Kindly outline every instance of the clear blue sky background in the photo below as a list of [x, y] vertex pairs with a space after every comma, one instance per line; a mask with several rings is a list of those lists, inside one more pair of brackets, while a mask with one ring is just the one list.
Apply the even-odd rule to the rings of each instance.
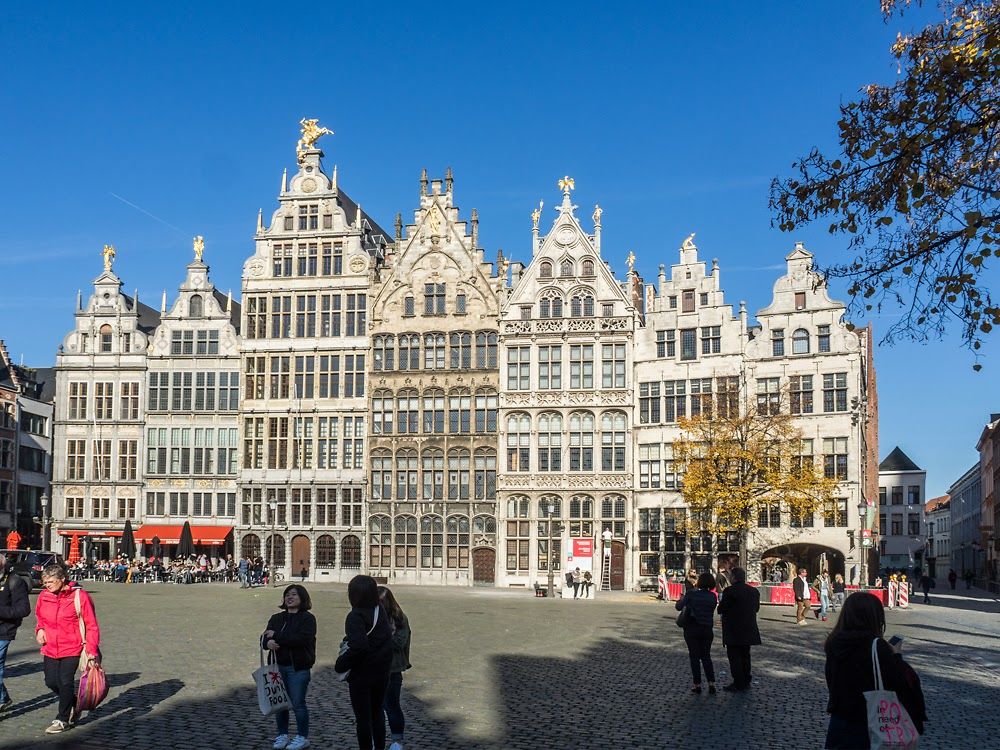
[[[887, 49], [898, 31], [918, 27], [938, 12], [931, 6], [883, 24], [876, 0], [827, 2], [602, 3], [310, 4], [224, 3], [10, 5], [0, 28], [0, 165], [0, 276], [0, 333], [15, 359], [36, 366], [52, 365], [61, 338], [71, 329], [76, 291], [99, 274], [103, 243], [118, 247], [115, 271], [153, 307], [182, 281], [193, 234], [203, 234], [215, 284], [238, 294], [242, 262], [251, 252], [257, 209], [274, 210], [282, 168], [292, 167], [300, 117], [317, 117], [337, 134], [322, 141], [328, 168], [337, 162], [342, 186], [389, 230], [397, 210], [409, 216], [417, 201], [419, 170], [426, 165], [433, 177], [453, 166], [459, 206], [480, 209], [480, 239], [492, 259], [498, 246], [522, 261], [530, 256], [530, 212], [540, 198], [554, 206], [558, 176], [572, 175], [583, 216], [599, 201], [604, 211], [604, 252], [620, 273], [631, 248], [647, 281], [655, 277], [658, 264], [675, 262], [680, 241], [694, 230], [703, 258], [718, 257], [729, 301], [747, 300], [751, 312], [769, 304], [772, 284], [794, 240], [802, 240], [822, 264], [844, 258], [845, 243], [816, 225], [786, 236], [769, 226], [768, 183], [813, 146], [834, 147], [838, 107], [867, 83], [893, 81], [897, 71]], [[973, 358], [953, 339], [939, 344], [880, 347], [878, 354], [882, 456], [898, 444], [928, 472], [928, 493], [941, 494], [976, 460], [974, 445], [995, 401], [998, 346], [989, 345], [983, 374], [972, 373]], [[876, 331], [887, 329], [892, 317], [875, 317]]]

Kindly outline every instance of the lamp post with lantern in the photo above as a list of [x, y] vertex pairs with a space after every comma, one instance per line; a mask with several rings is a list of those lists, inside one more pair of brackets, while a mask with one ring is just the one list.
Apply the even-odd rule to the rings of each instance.
[[548, 516], [547, 525], [547, 554], [548, 558], [547, 563], [548, 570], [547, 589], [547, 595], [550, 599], [554, 598], [554, 580], [553, 557], [553, 516], [555, 511], [555, 507], [554, 503], [550, 502], [547, 507]]
[[273, 493], [268, 503], [271, 530], [269, 542], [270, 549], [269, 552], [269, 576], [272, 589], [277, 584], [274, 566], [275, 564], [275, 530], [277, 503]]

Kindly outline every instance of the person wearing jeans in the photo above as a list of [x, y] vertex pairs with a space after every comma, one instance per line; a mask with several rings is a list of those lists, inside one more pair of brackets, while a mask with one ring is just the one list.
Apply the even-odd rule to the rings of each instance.
[[830, 608], [831, 588], [831, 583], [827, 572], [823, 571], [816, 580], [814, 587], [818, 592], [820, 603], [820, 608], [816, 616], [826, 622], [828, 613]]
[[31, 613], [27, 585], [21, 577], [13, 573], [7, 565], [6, 556], [0, 553], [0, 714], [8, 709], [14, 703], [4, 684], [5, 661], [8, 650], [24, 617]]
[[285, 588], [279, 608], [285, 611], [276, 614], [271, 617], [261, 638], [261, 646], [275, 653], [275, 658], [295, 715], [297, 735], [290, 739], [290, 713], [287, 709], [275, 713], [277, 736], [273, 744], [274, 750], [300, 750], [309, 747], [309, 714], [306, 702], [306, 697], [311, 678], [311, 669], [315, 662], [317, 624], [315, 616], [311, 612], [311, 598], [302, 584], [292, 584]]
[[405, 719], [400, 702], [402, 682], [402, 672], [410, 668], [409, 656], [411, 633], [409, 622], [389, 588], [379, 585], [378, 590], [381, 603], [393, 626], [392, 644], [393, 648], [389, 679], [383, 704], [384, 710], [389, 724], [391, 741], [390, 750], [401, 750], [404, 739]]
[[693, 681], [692, 692], [701, 694], [701, 668], [703, 665], [708, 683], [708, 694], [716, 694], [714, 666], [711, 657], [711, 647], [714, 637], [713, 628], [717, 599], [713, 591], [716, 587], [715, 577], [710, 573], [701, 573], [697, 580], [697, 588], [683, 595], [675, 606], [678, 611], [686, 612], [686, 617], [683, 627], [684, 640], [688, 648]]

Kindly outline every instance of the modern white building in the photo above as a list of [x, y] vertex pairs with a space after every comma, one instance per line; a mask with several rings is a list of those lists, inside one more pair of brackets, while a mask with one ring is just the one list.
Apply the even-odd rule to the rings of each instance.
[[921, 568], [927, 536], [923, 513], [926, 481], [926, 472], [917, 465], [897, 446], [879, 463], [879, 500], [880, 564], [883, 569], [900, 569], [905, 571]]

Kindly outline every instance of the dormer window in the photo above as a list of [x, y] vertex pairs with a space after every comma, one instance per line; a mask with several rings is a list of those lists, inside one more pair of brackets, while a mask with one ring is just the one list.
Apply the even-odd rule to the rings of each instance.
[[805, 292], [797, 292], [794, 294], [795, 310], [804, 310], [806, 306], [806, 296]]
[[552, 264], [548, 262], [543, 262], [540, 266], [539, 274], [541, 278], [547, 279], [552, 277]]
[[565, 278], [566, 277], [573, 277], [573, 264], [571, 260], [567, 259], [561, 262], [560, 267], [560, 276]]
[[591, 277], [595, 275], [595, 271], [594, 262], [588, 259], [583, 261], [582, 266], [582, 276], [587, 277]]
[[299, 218], [298, 227], [300, 231], [317, 230], [318, 226], [319, 208], [318, 204], [299, 205]]
[[99, 334], [99, 351], [102, 353], [108, 353], [112, 352], [113, 331], [110, 325], [105, 324], [100, 327]]
[[196, 294], [191, 296], [189, 303], [189, 316], [195, 318], [203, 317], [204, 311], [203, 298], [199, 295]]

